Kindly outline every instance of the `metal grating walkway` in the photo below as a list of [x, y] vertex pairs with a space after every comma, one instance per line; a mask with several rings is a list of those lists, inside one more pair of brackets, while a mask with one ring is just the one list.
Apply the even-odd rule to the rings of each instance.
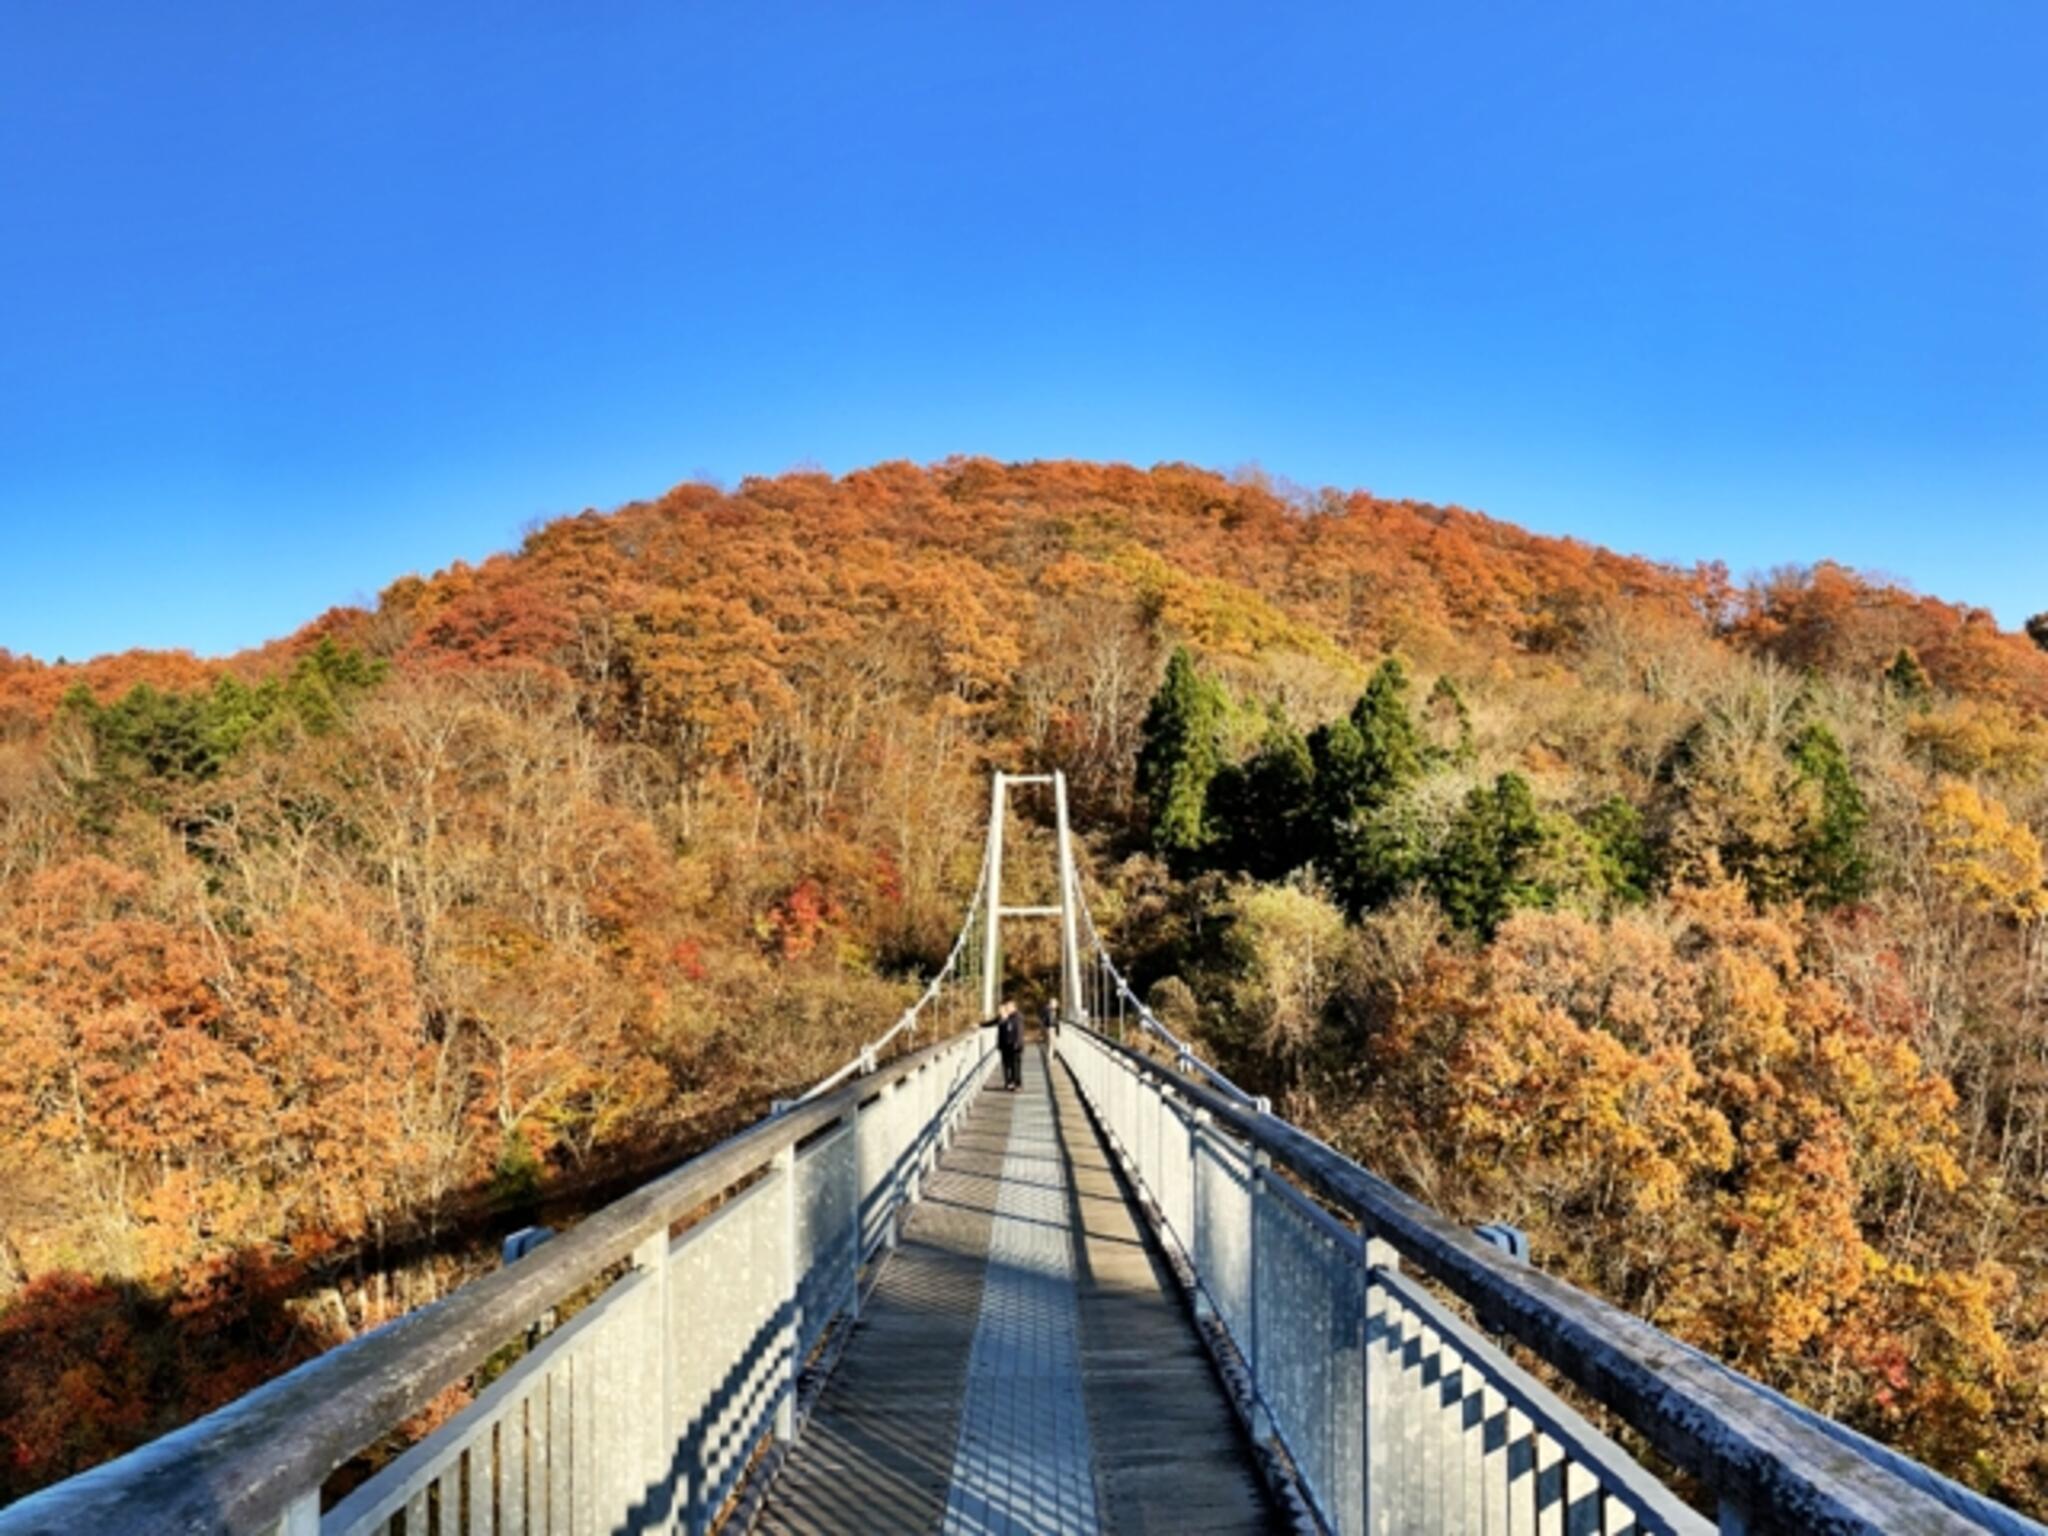
[[1025, 1065], [1024, 1084], [1013, 1107], [989, 1242], [978, 1325], [968, 1363], [951, 1492], [942, 1529], [944, 1536], [1009, 1536], [1010, 1532], [1087, 1533], [1097, 1530], [1093, 1461], [1083, 1394], [1069, 1190], [1043, 1061], [1034, 1052]]
[[769, 1496], [757, 1529], [778, 1533], [943, 1532], [947, 1536], [1064, 1536], [1101, 1530], [1254, 1532], [1273, 1528], [1241, 1437], [1192, 1330], [1077, 1098], [1036, 1050], [1027, 1053], [1023, 1092], [987, 1089], [915, 1210], [835, 1373]]

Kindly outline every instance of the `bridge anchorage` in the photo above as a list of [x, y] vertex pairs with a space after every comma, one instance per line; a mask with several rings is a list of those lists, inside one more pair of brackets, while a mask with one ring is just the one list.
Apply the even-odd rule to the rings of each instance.
[[[1016, 1532], [1298, 1530], [1340, 1532], [2036, 1532], [2045, 1529], [1794, 1403], [1515, 1256], [1505, 1235], [1468, 1233], [1282, 1119], [1197, 1057], [1136, 996], [1091, 919], [1066, 822], [1063, 778], [997, 775], [982, 874], [951, 952], [914, 1005], [844, 1068], [767, 1118], [446, 1298], [315, 1360], [141, 1450], [0, 1510], [0, 1536], [596, 1536], [724, 1530]], [[1023, 1095], [983, 1094], [993, 1061], [985, 1019], [1002, 989], [1002, 923], [1027, 916], [1061, 924], [1061, 1028], [1029, 1061]], [[322, 1484], [556, 1309], [567, 1316], [451, 1419], [341, 1497], [323, 1501]], [[1006, 796], [1031, 784], [1053, 790], [1059, 891], [1049, 904], [1005, 907], [1002, 874]], [[1498, 1339], [1542, 1362], [1655, 1461], [1656, 1472], [1508, 1357]]]

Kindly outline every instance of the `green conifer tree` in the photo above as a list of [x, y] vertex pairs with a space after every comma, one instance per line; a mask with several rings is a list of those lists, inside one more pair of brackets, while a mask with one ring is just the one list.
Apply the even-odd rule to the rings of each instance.
[[1242, 765], [1223, 768], [1211, 782], [1207, 810], [1208, 824], [1219, 842], [1219, 863], [1262, 880], [1278, 879], [1314, 857], [1313, 818], [1315, 771], [1308, 743], [1277, 706], [1258, 750]]
[[1424, 833], [1409, 794], [1423, 777], [1430, 754], [1408, 706], [1408, 673], [1397, 657], [1383, 659], [1347, 718], [1320, 727], [1308, 740], [1315, 785], [1315, 850], [1334, 890], [1355, 914], [1389, 899], [1417, 875]]
[[1423, 775], [1427, 755], [1425, 743], [1408, 706], [1409, 677], [1398, 657], [1389, 655], [1380, 663], [1351, 713], [1351, 721], [1362, 741], [1371, 798], [1382, 802], [1414, 785]]
[[119, 808], [132, 803], [160, 812], [172, 801], [175, 786], [202, 784], [219, 776], [251, 743], [278, 745], [293, 727], [315, 736], [336, 727], [360, 694], [383, 679], [388, 665], [323, 639], [282, 682], [275, 679], [254, 685], [224, 674], [208, 689], [165, 693], [145, 683], [135, 685], [111, 704], [102, 705], [85, 685], [77, 685], [63, 698], [61, 713], [84, 727], [93, 748], [91, 780], [78, 784], [82, 823], [92, 830], [108, 831]]
[[1408, 678], [1398, 658], [1387, 657], [1375, 671], [1348, 717], [1319, 727], [1308, 739], [1317, 791], [1317, 816], [1333, 832], [1413, 786], [1424, 774], [1426, 746], [1407, 706]]
[[1656, 880], [1655, 854], [1646, 835], [1642, 814], [1630, 801], [1616, 794], [1584, 814], [1580, 823], [1594, 845], [1594, 867], [1604, 898], [1613, 903], [1632, 904], [1647, 900]]
[[1148, 808], [1153, 845], [1171, 859], [1185, 862], [1209, 846], [1213, 836], [1207, 814], [1207, 798], [1211, 782], [1222, 767], [1222, 730], [1228, 704], [1219, 685], [1202, 675], [1188, 649], [1175, 649], [1143, 723], [1137, 766], [1137, 792]]
[[1490, 786], [1476, 786], [1452, 822], [1430, 872], [1430, 885], [1446, 915], [1458, 928], [1489, 938], [1511, 911], [1544, 903], [1544, 893], [1530, 873], [1530, 862], [1543, 843], [1544, 829], [1529, 785], [1520, 775], [1505, 772]]
[[282, 702], [296, 721], [309, 735], [323, 735], [335, 728], [359, 695], [374, 687], [386, 674], [388, 663], [365, 656], [361, 651], [337, 646], [330, 637], [323, 637], [294, 667], [282, 691]]
[[1429, 833], [1415, 795], [1403, 793], [1362, 813], [1338, 838], [1330, 885], [1353, 913], [1360, 913], [1388, 904], [1426, 873]]
[[1372, 800], [1364, 741], [1349, 717], [1323, 723], [1310, 733], [1307, 743], [1311, 759], [1315, 836], [1319, 852], [1325, 855], [1331, 842]]
[[1818, 721], [1806, 725], [1788, 746], [1788, 752], [1813, 801], [1799, 842], [1800, 885], [1808, 899], [1829, 907], [1859, 900], [1868, 888], [1869, 868], [1862, 837], [1870, 815], [1864, 797], [1856, 784], [1846, 754], [1832, 731]]

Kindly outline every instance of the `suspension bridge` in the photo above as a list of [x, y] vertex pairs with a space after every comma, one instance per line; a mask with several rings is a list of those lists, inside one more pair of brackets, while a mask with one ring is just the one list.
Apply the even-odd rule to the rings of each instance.
[[[1201, 1059], [1142, 1003], [1102, 942], [1076, 867], [1061, 776], [996, 774], [981, 875], [952, 951], [915, 1004], [844, 1068], [751, 1127], [432, 1305], [339, 1348], [139, 1451], [0, 1510], [0, 1536], [623, 1536], [628, 1533], [937, 1531], [962, 1536], [1055, 1536], [1088, 1532], [1472, 1532], [1567, 1536], [1623, 1532], [2044, 1532], [2042, 1527], [1787, 1399], [1540, 1269], [1505, 1228], [1462, 1229], [1284, 1120]], [[1020, 1092], [995, 1090], [990, 1018], [1005, 989], [1003, 931], [1011, 921], [1055, 922], [1060, 956], [1057, 1025], [1029, 1054]], [[1057, 888], [1038, 904], [1007, 905], [1003, 872], [1009, 797], [1019, 789], [1051, 795]], [[479, 1386], [466, 1407], [337, 1497], [322, 1490], [457, 1383]]]

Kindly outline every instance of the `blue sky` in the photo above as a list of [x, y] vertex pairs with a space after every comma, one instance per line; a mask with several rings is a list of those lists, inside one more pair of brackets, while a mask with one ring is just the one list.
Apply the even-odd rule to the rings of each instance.
[[148, 644], [220, 652], [259, 642], [399, 576], [509, 546], [531, 520], [657, 493], [681, 479], [969, 453], [1261, 465], [1292, 480], [1448, 501], [1661, 558], [1725, 557], [1737, 571], [1832, 556], [2019, 619], [2048, 605], [2048, 17], [2040, 1], [1357, 5], [564, 3], [136, 4], [11, 0], [0, 11], [0, 646], [52, 658]]

